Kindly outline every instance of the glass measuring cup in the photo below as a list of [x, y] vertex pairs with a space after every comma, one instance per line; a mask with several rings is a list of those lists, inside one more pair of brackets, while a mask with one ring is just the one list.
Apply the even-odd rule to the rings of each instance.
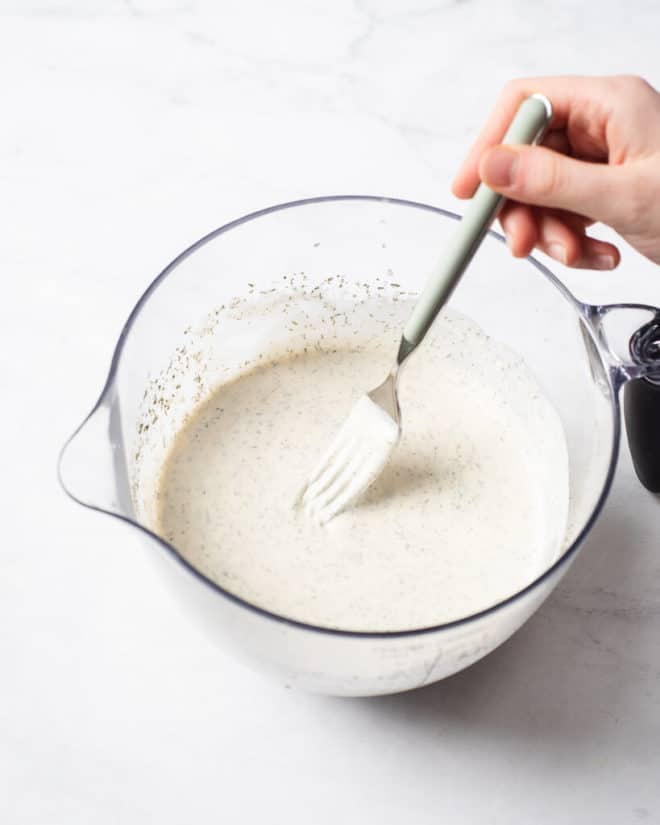
[[282, 332], [230, 316], [213, 324], [214, 308], [231, 307], [237, 296], [274, 289], [271, 284], [296, 273], [312, 286], [340, 273], [348, 281], [393, 281], [419, 291], [457, 216], [426, 205], [393, 199], [348, 196], [311, 199], [278, 206], [243, 217], [209, 234], [180, 255], [152, 283], [136, 305], [119, 337], [105, 386], [92, 411], [63, 449], [59, 470], [64, 489], [80, 504], [120, 518], [135, 527], [147, 540], [172, 589], [221, 644], [231, 646], [238, 655], [273, 671], [289, 684], [336, 695], [368, 695], [397, 692], [440, 680], [481, 658], [509, 637], [540, 605], [567, 570], [604, 505], [614, 473], [620, 440], [620, 395], [625, 389], [627, 421], [632, 451], [640, 477], [654, 490], [660, 465], [657, 421], [660, 416], [660, 336], [658, 308], [640, 305], [591, 306], [580, 302], [537, 260], [513, 261], [496, 232], [488, 236], [451, 301], [452, 308], [475, 320], [488, 335], [521, 355], [562, 420], [569, 452], [570, 491], [569, 520], [564, 549], [559, 558], [533, 582], [500, 603], [443, 625], [402, 632], [372, 633], [331, 630], [290, 620], [236, 597], [198, 572], [170, 545], [153, 532], [155, 501], [142, 491], [153, 489], [169, 440], [192, 405], [224, 377], [222, 371]]

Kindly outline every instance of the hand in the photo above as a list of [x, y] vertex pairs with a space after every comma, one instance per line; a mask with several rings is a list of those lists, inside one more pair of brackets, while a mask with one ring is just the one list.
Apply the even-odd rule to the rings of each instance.
[[[585, 229], [598, 220], [610, 226], [646, 257], [660, 264], [660, 93], [639, 77], [623, 76], [602, 78], [570, 77], [524, 79], [510, 82], [459, 171], [452, 188], [456, 197], [471, 198], [480, 180], [509, 199], [500, 213], [500, 221], [514, 256], [525, 257], [535, 247], [568, 266], [595, 269], [613, 269], [621, 259], [617, 246], [588, 236]], [[553, 118], [542, 146], [498, 146], [522, 99], [537, 91], [548, 97], [553, 107]]]

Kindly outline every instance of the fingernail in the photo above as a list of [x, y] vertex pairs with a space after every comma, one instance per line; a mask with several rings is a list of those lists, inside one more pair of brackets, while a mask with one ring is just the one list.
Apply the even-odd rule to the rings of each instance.
[[592, 264], [595, 269], [602, 270], [610, 270], [614, 268], [616, 264], [614, 256], [610, 254], [601, 254], [593, 256]]
[[567, 257], [566, 250], [562, 244], [558, 243], [550, 243], [547, 247], [547, 254], [560, 262], [565, 265], [567, 261]]
[[514, 182], [518, 164], [518, 154], [514, 151], [503, 147], [491, 150], [486, 156], [483, 163], [482, 172], [483, 179], [486, 184], [497, 187], [509, 187]]

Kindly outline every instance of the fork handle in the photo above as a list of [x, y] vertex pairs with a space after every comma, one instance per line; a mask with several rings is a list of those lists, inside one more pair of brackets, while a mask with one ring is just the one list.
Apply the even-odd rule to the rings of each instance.
[[[431, 274], [407, 322], [403, 333], [402, 350], [409, 354], [422, 340], [441, 309], [446, 303], [478, 248], [502, 205], [504, 198], [481, 183], [478, 188], [456, 230], [443, 252], [442, 257]], [[549, 100], [542, 95], [536, 94], [524, 99], [503, 139], [503, 143], [515, 145], [538, 143], [542, 139], [552, 116], [552, 108]]]

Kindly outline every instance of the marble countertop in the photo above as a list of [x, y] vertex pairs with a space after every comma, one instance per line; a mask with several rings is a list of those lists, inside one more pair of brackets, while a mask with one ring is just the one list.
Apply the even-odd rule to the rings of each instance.
[[[611, 498], [583, 553], [555, 594], [510, 642], [465, 673], [416, 693], [371, 700], [336, 700], [297, 693], [251, 672], [211, 646], [171, 600], [135, 535], [122, 525], [75, 507], [57, 488], [54, 468], [58, 448], [97, 397], [118, 331], [143, 287], [176, 253], [213, 227], [260, 206], [315, 194], [359, 192], [407, 197], [453, 208], [448, 183], [467, 144], [507, 78], [530, 74], [634, 72], [660, 84], [660, 8], [656, 2], [553, 2], [550, 12], [525, 0], [491, 3], [481, 0], [205, 0], [4, 0], [0, 6], [0, 68], [3, 79], [0, 166], [1, 269], [0, 334], [2, 540], [0, 551], [0, 819], [4, 825], [227, 822], [348, 823], [660, 823], [660, 502], [638, 486], [624, 446]], [[580, 296], [602, 302], [623, 299], [660, 303], [660, 273], [628, 248], [615, 274], [559, 272]]]

